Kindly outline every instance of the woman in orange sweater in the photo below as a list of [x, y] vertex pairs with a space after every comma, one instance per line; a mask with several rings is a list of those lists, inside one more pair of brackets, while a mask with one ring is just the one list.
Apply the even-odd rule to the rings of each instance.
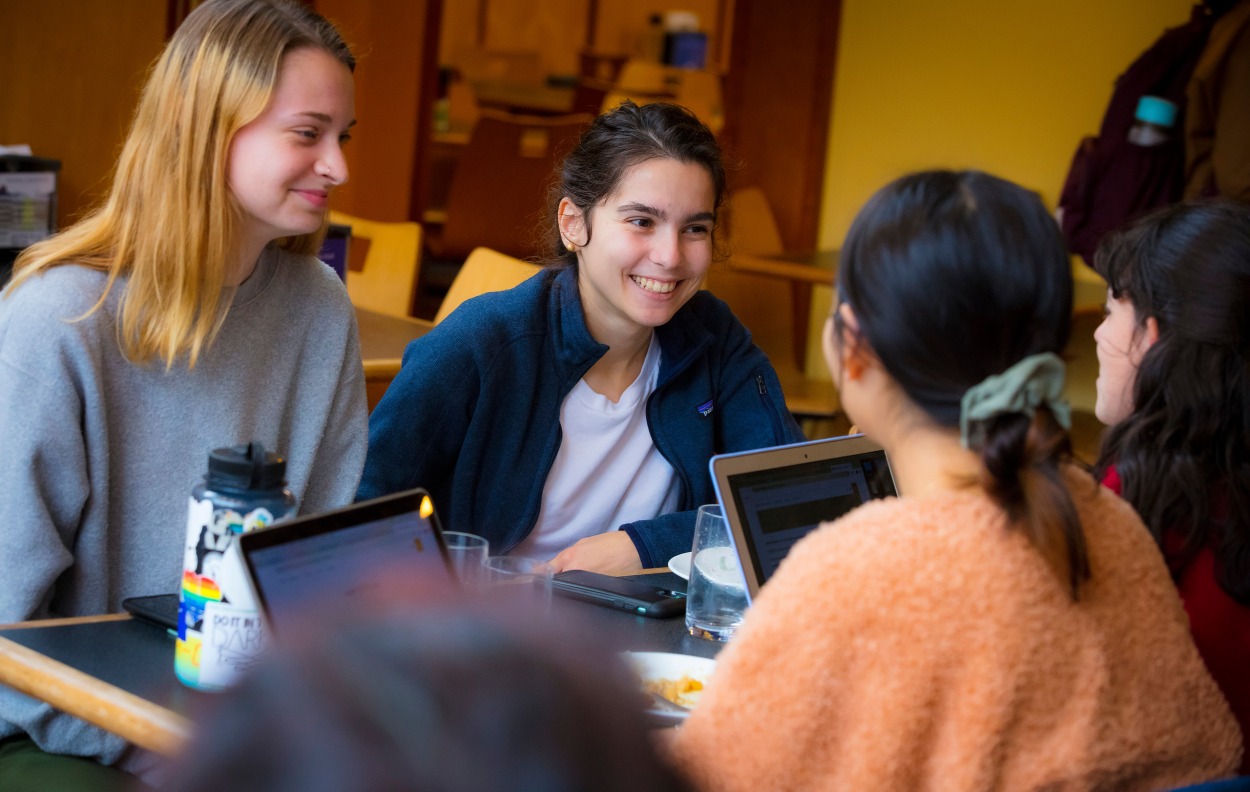
[[881, 190], [858, 215], [842, 251], [837, 304], [825, 333], [825, 352], [850, 418], [887, 450], [902, 497], [869, 503], [812, 533], [795, 548], [757, 599], [738, 635], [723, 653], [700, 706], [675, 738], [675, 757], [705, 789], [1162, 789], [1227, 775], [1237, 767], [1242, 752], [1238, 728], [1188, 635], [1184, 613], [1153, 540], [1129, 506], [1068, 463], [1068, 407], [1061, 399], [1072, 290], [1067, 254], [1042, 203], [1027, 190], [979, 172], [931, 172], [905, 177]]

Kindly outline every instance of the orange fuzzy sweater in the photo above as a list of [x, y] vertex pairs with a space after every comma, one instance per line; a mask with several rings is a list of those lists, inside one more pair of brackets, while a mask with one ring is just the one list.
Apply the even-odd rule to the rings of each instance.
[[1239, 729], [1192, 643], [1182, 607], [1157, 546], [1129, 506], [1081, 473], [1066, 474], [1085, 530], [1093, 574], [1077, 603], [1024, 535], [1006, 529], [1004, 514], [978, 489], [923, 498], [890, 499], [866, 504], [835, 523], [824, 525], [796, 546], [756, 601], [738, 635], [719, 657], [717, 670], [697, 709], [672, 742], [675, 758], [704, 790], [903, 790], [1162, 789], [1233, 774], [1242, 753]]

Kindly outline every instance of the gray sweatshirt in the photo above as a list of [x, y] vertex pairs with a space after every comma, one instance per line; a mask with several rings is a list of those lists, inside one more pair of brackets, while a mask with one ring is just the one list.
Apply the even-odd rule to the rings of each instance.
[[[298, 257], [270, 247], [236, 293], [219, 336], [192, 371], [180, 364], [167, 371], [161, 362], [139, 367], [125, 359], [117, 338], [116, 311], [124, 280], [119, 280], [102, 309], [77, 322], [99, 299], [107, 276], [79, 266], [58, 266], [0, 297], [0, 457], [5, 471], [0, 489], [0, 622], [118, 612], [125, 597], [175, 592], [181, 571], [188, 496], [205, 473], [210, 449], [257, 440], [287, 458], [287, 477], [301, 513], [315, 513], [352, 502], [368, 443], [365, 389], [354, 313], [342, 283], [330, 269], [311, 257]], [[0, 738], [25, 731], [45, 750], [116, 762], [124, 742], [0, 685]]]

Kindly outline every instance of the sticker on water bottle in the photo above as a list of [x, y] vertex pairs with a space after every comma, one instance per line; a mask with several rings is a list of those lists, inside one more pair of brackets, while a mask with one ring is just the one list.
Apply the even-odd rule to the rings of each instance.
[[207, 604], [204, 611], [200, 663], [199, 683], [206, 687], [215, 688], [228, 686], [242, 672], [251, 667], [259, 659], [265, 643], [265, 629], [260, 614], [254, 609], [239, 608], [224, 603], [215, 602]]
[[231, 683], [238, 673], [252, 664], [264, 648], [265, 630], [247, 579], [234, 536], [269, 525], [273, 520], [272, 512], [262, 507], [242, 514], [230, 509], [216, 509], [212, 501], [192, 498], [189, 504], [175, 666], [177, 677], [187, 685], [202, 689], [219, 689]]

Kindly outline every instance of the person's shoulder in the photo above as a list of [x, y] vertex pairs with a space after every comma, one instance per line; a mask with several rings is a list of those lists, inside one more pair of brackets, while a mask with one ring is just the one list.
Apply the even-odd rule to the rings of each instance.
[[922, 498], [890, 497], [869, 501], [836, 520], [823, 525], [803, 540], [805, 556], [828, 569], [831, 558], [842, 575], [877, 580], [911, 577], [921, 569], [934, 570], [940, 574], [963, 567], [972, 558], [979, 558], [989, 537], [1002, 535], [1002, 510], [980, 491], [971, 489]]
[[435, 328], [435, 332], [467, 334], [480, 338], [500, 339], [531, 332], [546, 325], [553, 283], [558, 273], [549, 269], [543, 269], [518, 285], [506, 290], [481, 294], [464, 301]]
[[892, 563], [891, 545], [908, 546], [905, 537], [914, 530], [911, 504], [894, 497], [868, 501], [835, 520], [823, 523], [795, 545], [785, 562], [787, 566], [801, 568], [810, 567], [814, 574], [827, 576], [832, 561], [834, 566], [854, 560], [850, 565], [853, 569], [865, 570], [872, 566], [877, 558], [885, 559], [885, 563]]
[[1140, 559], [1157, 555], [1157, 543], [1132, 505], [1104, 484], [1100, 484], [1089, 474], [1072, 466], [1064, 471], [1064, 479], [1077, 511], [1090, 553], [1115, 558], [1119, 561], [1131, 558]]
[[344, 282], [332, 268], [312, 255], [301, 255], [275, 247], [274, 274], [275, 280], [281, 281], [283, 288], [297, 288], [301, 299], [323, 300], [336, 304], [350, 303]]
[[917, 509], [915, 502], [895, 497], [887, 497], [867, 501], [836, 520], [824, 524], [810, 535], [813, 544], [823, 545], [825, 551], [837, 547], [859, 553], [873, 553], [886, 544], [910, 544], [909, 537], [913, 534], [925, 535], [930, 518], [926, 511]]
[[[89, 360], [93, 356], [90, 351], [115, 342], [115, 324], [112, 311], [116, 298], [114, 293], [97, 309], [108, 279], [105, 273], [77, 265], [65, 264], [47, 270], [0, 293], [0, 358], [5, 364], [28, 373], [43, 370], [54, 361]], [[122, 284], [114, 284], [113, 290], [121, 290]]]
[[80, 316], [98, 303], [107, 283], [107, 273], [74, 264], [61, 264], [47, 269], [15, 286], [11, 285], [0, 292], [0, 313], [21, 312], [32, 318], [58, 318], [71, 319]]

